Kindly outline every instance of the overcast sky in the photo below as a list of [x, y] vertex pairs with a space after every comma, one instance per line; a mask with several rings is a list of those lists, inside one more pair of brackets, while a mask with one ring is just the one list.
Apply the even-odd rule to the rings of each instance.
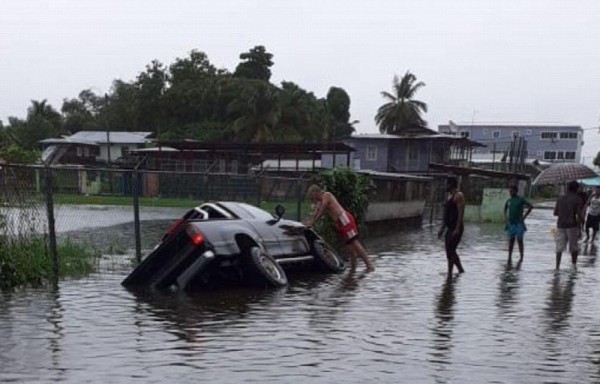
[[89, 88], [98, 93], [107, 92], [114, 78], [130, 81], [154, 59], [170, 65], [177, 57], [186, 57], [192, 49], [204, 51], [215, 66], [234, 70], [241, 54], [256, 45], [264, 45], [274, 56], [272, 83], [291, 80], [322, 98], [330, 86], [342, 87], [350, 94], [352, 119], [361, 121], [357, 126], [359, 134], [378, 132], [373, 117], [383, 101], [379, 92], [391, 89], [392, 77], [410, 71], [427, 84], [416, 96], [430, 106], [425, 118], [433, 129], [452, 120], [459, 122], [561, 122], [594, 129], [585, 131], [584, 162], [600, 150], [600, 135], [597, 128], [600, 121], [600, 0], [412, 0], [312, 0], [308, 1], [194, 0], [0, 0], [0, 119], [7, 123], [8, 116], [25, 117], [30, 101], [46, 99], [59, 110], [63, 99], [75, 97], [81, 90]]

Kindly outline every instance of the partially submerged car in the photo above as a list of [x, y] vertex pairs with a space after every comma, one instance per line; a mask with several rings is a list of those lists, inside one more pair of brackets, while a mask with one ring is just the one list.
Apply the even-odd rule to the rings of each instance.
[[341, 272], [344, 268], [344, 263], [338, 254], [313, 230], [296, 221], [283, 219], [284, 207], [278, 204], [274, 215], [252, 205], [236, 202], [208, 202], [194, 208], [170, 226], [157, 246], [130, 274], [121, 284], [125, 286], [144, 286], [158, 289], [187, 290], [209, 285], [217, 280], [250, 283], [279, 287], [287, 285], [286, 270], [293, 266], [301, 265], [321, 271], [333, 273]]

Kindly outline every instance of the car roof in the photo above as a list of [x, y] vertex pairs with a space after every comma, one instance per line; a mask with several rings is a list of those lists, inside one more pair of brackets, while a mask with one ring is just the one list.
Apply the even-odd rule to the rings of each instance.
[[264, 212], [265, 217], [267, 216], [272, 217], [272, 215], [266, 211], [260, 208], [246, 203], [238, 202], [220, 201], [215, 203], [231, 212], [238, 217], [242, 219], [248, 219], [250, 220], [260, 218], [252, 214], [257, 212], [256, 209]]

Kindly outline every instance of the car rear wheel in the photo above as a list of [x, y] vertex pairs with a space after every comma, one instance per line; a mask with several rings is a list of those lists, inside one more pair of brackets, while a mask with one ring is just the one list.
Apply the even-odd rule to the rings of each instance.
[[253, 247], [250, 252], [250, 259], [251, 263], [254, 268], [259, 281], [261, 280], [270, 286], [275, 287], [282, 287], [288, 284], [287, 278], [285, 272], [279, 264], [270, 256], [261, 249], [257, 247]]
[[314, 240], [312, 246], [312, 252], [315, 259], [316, 264], [323, 270], [328, 272], [339, 273], [345, 269], [345, 265], [343, 261], [339, 255], [329, 246], [320, 240]]

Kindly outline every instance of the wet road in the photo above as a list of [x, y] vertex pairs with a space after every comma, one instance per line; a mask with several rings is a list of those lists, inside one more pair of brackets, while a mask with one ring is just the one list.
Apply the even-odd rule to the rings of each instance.
[[30, 289], [0, 296], [0, 382], [131, 383], [174, 382], [255, 383], [543, 383], [550, 382], [573, 383], [600, 382], [600, 276], [595, 247], [585, 246], [577, 271], [571, 270], [569, 258], [564, 256], [562, 271], [554, 272], [551, 210], [534, 210], [528, 222], [525, 261], [519, 270], [506, 268], [506, 241], [499, 225], [468, 225], [459, 250], [467, 273], [447, 282], [442, 244], [436, 238], [436, 228], [425, 227], [383, 237], [372, 238], [364, 242], [375, 260], [376, 272], [368, 275], [292, 276], [290, 288], [272, 291], [234, 289], [211, 293], [179, 294], [154, 294], [130, 292], [119, 286], [130, 269], [129, 255], [107, 257], [100, 272], [82, 280], [62, 282], [56, 291]]

